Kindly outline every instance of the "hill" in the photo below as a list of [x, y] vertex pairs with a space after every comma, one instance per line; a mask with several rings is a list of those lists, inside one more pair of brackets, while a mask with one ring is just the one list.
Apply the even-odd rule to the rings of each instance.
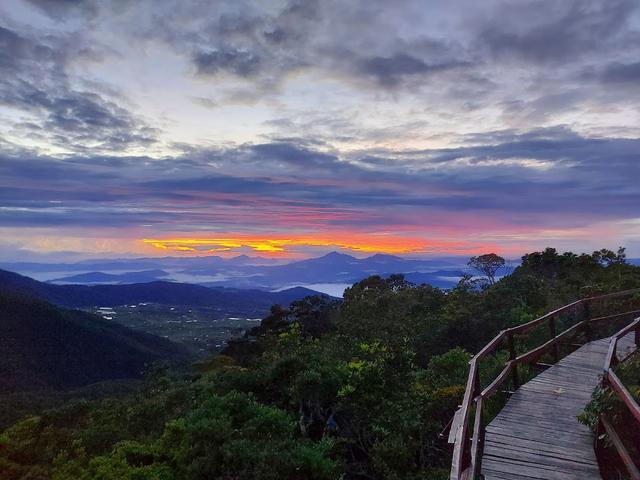
[[72, 275], [59, 278], [52, 280], [53, 283], [77, 284], [89, 284], [112, 283], [116, 284], [129, 283], [140, 283], [160, 280], [168, 276], [168, 273], [163, 270], [154, 269], [156, 270], [148, 270], [132, 272], [128, 272], [120, 274], [112, 274], [101, 272], [90, 272]]
[[251, 309], [267, 312], [273, 304], [285, 305], [309, 295], [318, 295], [318, 292], [304, 288], [294, 288], [276, 292], [269, 292], [257, 290], [216, 287], [211, 288], [192, 284], [158, 281], [120, 285], [57, 285], [42, 282], [0, 269], [0, 291], [10, 292], [34, 296], [58, 305], [68, 307], [110, 306], [140, 303], [155, 303], [173, 305], [211, 306], [229, 310], [240, 309], [244, 310]]
[[2, 331], [0, 338], [0, 391], [7, 393], [30, 390], [75, 388], [105, 380], [132, 378], [140, 377], [146, 366], [155, 361], [169, 359], [179, 360], [187, 358], [186, 349], [163, 338], [135, 331], [84, 312], [64, 309], [32, 297], [4, 292], [0, 292], [0, 327]]

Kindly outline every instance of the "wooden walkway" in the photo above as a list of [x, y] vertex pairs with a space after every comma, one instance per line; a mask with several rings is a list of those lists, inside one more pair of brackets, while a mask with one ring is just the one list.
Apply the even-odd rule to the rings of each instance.
[[[500, 412], [486, 428], [482, 462], [482, 473], [486, 480], [582, 480], [601, 479], [593, 447], [593, 435], [587, 427], [578, 422], [577, 417], [589, 401], [594, 390], [600, 380], [610, 339], [602, 339], [586, 344], [518, 389]], [[632, 337], [628, 336], [620, 340], [620, 356], [633, 347]]]

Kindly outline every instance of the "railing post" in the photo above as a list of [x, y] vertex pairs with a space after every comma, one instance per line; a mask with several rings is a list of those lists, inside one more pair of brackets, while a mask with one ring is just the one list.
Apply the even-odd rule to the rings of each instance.
[[596, 429], [594, 437], [594, 451], [597, 458], [601, 458], [601, 451], [602, 445], [601, 438], [603, 429], [600, 414], [596, 425]]
[[[464, 467], [465, 467], [462, 471], [469, 469], [473, 470], [476, 460], [475, 455], [477, 455], [477, 449], [474, 449], [473, 440], [474, 431], [472, 430], [471, 432], [467, 432], [466, 438], [464, 440], [465, 446], [466, 458], [464, 462]], [[480, 394], [482, 390], [480, 382], [480, 375], [478, 369], [474, 381], [472, 399], [474, 399]], [[476, 480], [469, 478], [465, 478], [465, 480]], [[479, 413], [476, 408], [475, 416]], [[477, 408], [477, 402], [472, 402], [475, 403]]]
[[[556, 328], [555, 317], [551, 317], [549, 320], [549, 328], [551, 340], [552, 339], [556, 337]], [[559, 358], [559, 352], [557, 343], [553, 343], [553, 348], [554, 362], [558, 362]]]
[[[509, 355], [510, 361], [515, 360], [516, 356], [515, 344], [514, 340], [514, 336], [512, 332], [509, 332], [508, 337], [508, 341]], [[512, 378], [514, 387], [514, 391], [520, 387], [518, 375], [518, 364], [514, 364], [512, 371]]]
[[636, 325], [635, 329], [635, 333], [634, 337], [636, 348], [640, 349], [640, 323]]
[[590, 321], [591, 317], [591, 313], [590, 306], [587, 299], [583, 301], [584, 309], [584, 328], [585, 336], [587, 343], [592, 341], [592, 333]]
[[481, 470], [482, 449], [484, 438], [484, 430], [482, 421], [483, 407], [483, 400], [481, 396], [476, 399], [475, 405], [476, 404], [473, 434], [471, 445], [471, 462], [469, 470], [468, 480], [475, 480]]

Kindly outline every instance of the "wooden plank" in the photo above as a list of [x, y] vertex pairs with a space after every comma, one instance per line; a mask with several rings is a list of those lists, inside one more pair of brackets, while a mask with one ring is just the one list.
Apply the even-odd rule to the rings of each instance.
[[560, 440], [564, 442], [574, 442], [577, 444], [592, 444], [592, 436], [584, 432], [577, 433], [559, 430], [553, 431], [543, 427], [535, 428], [529, 428], [525, 425], [517, 425], [512, 423], [508, 425], [502, 424], [494, 424], [492, 421], [491, 425], [486, 427], [486, 437], [491, 438], [493, 433], [504, 434], [510, 432], [521, 438], [535, 439], [536, 438], [542, 438], [546, 436], [552, 437], [550, 441]]
[[538, 470], [544, 472], [551, 471], [582, 475], [591, 475], [595, 474], [599, 476], [599, 469], [597, 464], [593, 464], [569, 462], [565, 459], [560, 458], [550, 462], [550, 457], [546, 457], [536, 456], [535, 454], [527, 456], [523, 454], [518, 459], [511, 455], [507, 458], [499, 451], [497, 456], [493, 454], [487, 454], [485, 458], [487, 462], [487, 468], [497, 470], [496, 464], [501, 463], [509, 466], [504, 471], [515, 471], [526, 468]]
[[550, 436], [535, 438], [528, 438], [509, 431], [500, 431], [492, 430], [490, 433], [487, 426], [485, 437], [485, 443], [489, 443], [494, 442], [499, 443], [507, 441], [514, 442], [520, 441], [533, 442], [539, 441], [541, 449], [578, 449], [587, 455], [591, 450], [582, 448], [584, 441], [576, 442], [575, 439], [564, 439]]
[[555, 466], [548, 466], [536, 464], [532, 464], [528, 462], [488, 456], [482, 460], [484, 468], [489, 471], [508, 473], [515, 475], [521, 475], [539, 479], [552, 480], [581, 480], [596, 479], [601, 480], [597, 467], [590, 473], [582, 471], [573, 471], [570, 467], [562, 468]]
[[593, 462], [593, 452], [586, 452], [575, 445], [570, 443], [566, 445], [549, 444], [532, 440], [523, 439], [518, 437], [505, 437], [494, 435], [489, 439], [485, 439], [485, 445], [498, 447], [506, 451], [510, 450], [535, 451], [542, 455], [563, 456], [579, 461], [584, 461]]
[[[540, 417], [525, 417], [513, 415], [514, 416], [502, 416], [491, 424], [495, 426], [511, 426], [516, 429], [522, 425], [529, 428], [527, 429], [531, 431], [535, 429], [542, 428], [549, 431], [565, 431], [567, 426], [573, 426], [575, 418], [570, 417], [558, 422], [551, 418], [543, 419]], [[570, 434], [576, 434], [583, 433], [591, 439], [591, 431], [586, 427], [584, 430], [573, 430], [565, 433]], [[535, 423], [535, 427], [531, 425]]]
[[583, 471], [588, 473], [592, 473], [598, 470], [597, 466], [591, 461], [583, 458], [581, 461], [562, 455], [554, 455], [549, 453], [543, 454], [539, 452], [508, 449], [499, 448], [493, 445], [487, 445], [484, 451], [485, 456], [493, 456], [496, 458], [502, 458], [504, 454], [508, 454], [508, 458], [529, 463], [553, 467], [555, 466], [573, 471]]

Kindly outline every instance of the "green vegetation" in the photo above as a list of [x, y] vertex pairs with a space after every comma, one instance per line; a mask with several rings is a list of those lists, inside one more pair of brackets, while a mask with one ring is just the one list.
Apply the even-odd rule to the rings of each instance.
[[[637, 421], [630, 412], [628, 408], [610, 388], [605, 389], [598, 387], [594, 393], [591, 401], [579, 417], [580, 421], [591, 428], [595, 432], [597, 428], [600, 416], [604, 413], [614, 427], [623, 444], [633, 459], [640, 459], [640, 431], [637, 426]], [[625, 386], [636, 402], [640, 404], [640, 352], [637, 351], [627, 359], [614, 368], [615, 373]], [[601, 454], [601, 463], [603, 467], [603, 478], [611, 479], [616, 478], [628, 478], [626, 470], [620, 461], [619, 457], [608, 436], [603, 435], [601, 439], [603, 447]]]
[[152, 372], [140, 392], [123, 398], [71, 402], [57, 409], [25, 418], [0, 434], [0, 478], [7, 479], [253, 479], [447, 479], [450, 457], [446, 439], [439, 437], [461, 400], [466, 379], [468, 358], [501, 329], [522, 322], [582, 295], [640, 287], [640, 268], [624, 263], [624, 252], [601, 251], [590, 255], [562, 254], [549, 250], [524, 256], [522, 265], [495, 283], [465, 277], [449, 293], [427, 285], [413, 286], [398, 275], [387, 278], [370, 277], [348, 289], [341, 304], [315, 297], [293, 303], [289, 308], [273, 307], [271, 314], [242, 341], [232, 342], [222, 354], [196, 365], [197, 373], [185, 376], [165, 369]]
[[628, 359], [624, 363], [620, 364], [617, 370], [617, 374], [628, 390], [637, 402], [640, 403], [640, 352], [636, 352]]

